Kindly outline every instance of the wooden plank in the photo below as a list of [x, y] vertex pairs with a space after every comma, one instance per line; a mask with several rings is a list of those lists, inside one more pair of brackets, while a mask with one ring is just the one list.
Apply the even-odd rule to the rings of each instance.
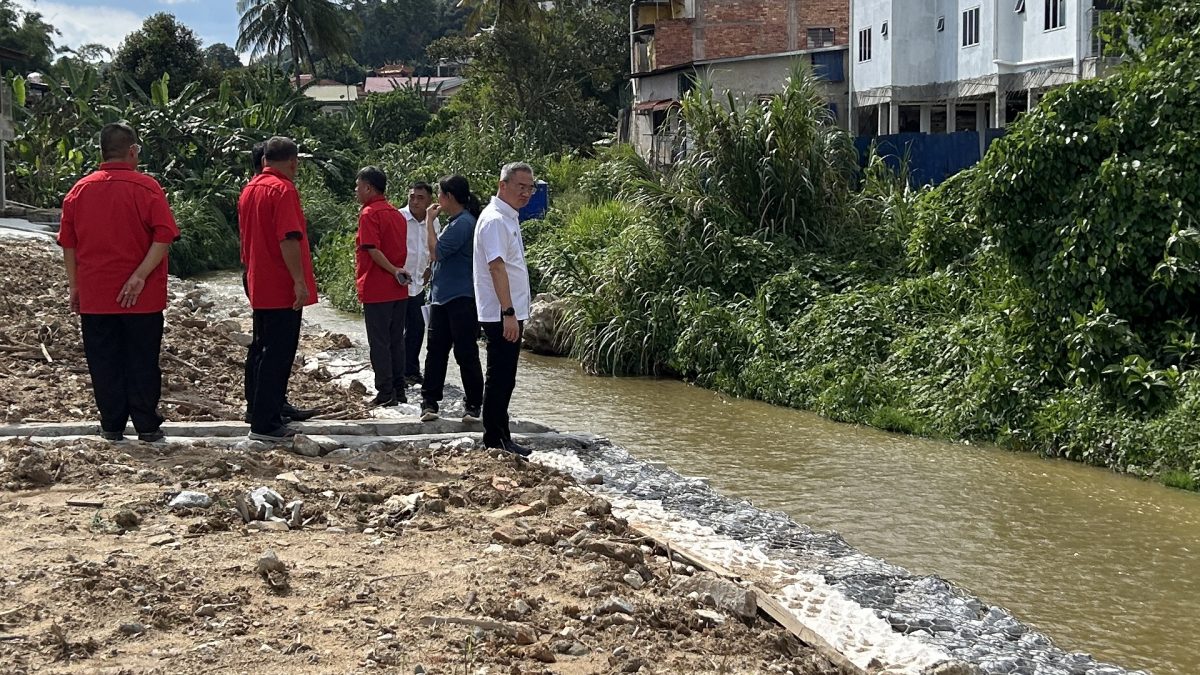
[[669, 536], [648, 525], [630, 522], [630, 529], [654, 541], [664, 548], [685, 559], [693, 566], [711, 572], [716, 575], [736, 582], [754, 593], [760, 610], [803, 642], [811, 646], [832, 663], [850, 675], [867, 675], [868, 671], [858, 665], [821, 636], [802, 622], [799, 617], [773, 597], [770, 593], [753, 583], [745, 582], [741, 575], [715, 561], [709, 560], [700, 553], [684, 545], [671, 541]]
[[100, 509], [104, 507], [104, 502], [102, 501], [87, 500], [81, 499], [69, 499], [65, 501], [66, 505], [71, 507], [92, 508]]
[[813, 647], [833, 663], [849, 673], [866, 675], [867, 671], [853, 662], [821, 636], [807, 626], [790, 610], [775, 599], [771, 594], [752, 584], [750, 588], [755, 594], [760, 609], [803, 642]]

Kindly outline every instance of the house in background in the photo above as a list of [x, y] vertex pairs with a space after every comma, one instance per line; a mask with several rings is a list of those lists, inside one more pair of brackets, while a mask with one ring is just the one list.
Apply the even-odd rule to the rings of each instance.
[[321, 104], [323, 111], [328, 112], [339, 110], [356, 102], [360, 96], [357, 85], [344, 84], [330, 79], [314, 79], [312, 75], [302, 74], [299, 79], [302, 93]]
[[631, 77], [633, 88], [633, 108], [626, 135], [642, 157], [659, 166], [673, 163], [679, 153], [682, 140], [677, 115], [672, 114], [684, 96], [701, 81], [709, 83], [721, 99], [729, 92], [740, 98], [756, 98], [779, 93], [796, 62], [811, 66], [823, 82], [832, 115], [843, 127], [848, 121], [847, 57], [849, 32], [849, 9], [846, 0], [637, 0], [630, 8]]
[[416, 88], [427, 101], [432, 101], [435, 110], [441, 107], [460, 91], [467, 79], [459, 76], [445, 77], [395, 76], [366, 77], [361, 91], [365, 97], [373, 94], [390, 92], [398, 88]]
[[862, 137], [917, 132], [936, 134], [971, 130], [981, 134], [980, 144], [988, 129], [1001, 129], [1032, 108], [1047, 89], [1091, 77], [1102, 76], [1107, 65], [1096, 29], [1111, 3], [1104, 0], [937, 0], [897, 3], [887, 0], [852, 0], [851, 130]]

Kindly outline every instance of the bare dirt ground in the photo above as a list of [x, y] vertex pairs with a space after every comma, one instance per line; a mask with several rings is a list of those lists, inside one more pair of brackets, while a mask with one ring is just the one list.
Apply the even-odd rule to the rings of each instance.
[[[0, 397], [0, 421], [5, 423], [88, 420], [98, 419], [80, 336], [78, 318], [68, 310], [66, 279], [59, 250], [53, 243], [43, 240], [0, 238]], [[165, 378], [161, 412], [170, 421], [238, 420], [244, 415], [243, 370], [250, 329], [249, 308], [219, 308], [190, 282], [171, 279], [161, 362]], [[326, 417], [359, 418], [366, 416], [360, 397], [332, 383], [326, 370], [306, 372], [298, 368], [293, 373], [288, 398], [299, 407], [322, 407]], [[347, 345], [345, 336], [305, 331], [301, 347], [311, 352]], [[231, 311], [241, 315], [234, 319], [225, 318]]]
[[[556, 472], [478, 451], [469, 439], [448, 444], [409, 441], [309, 458], [256, 445], [106, 443], [97, 439], [0, 439], [0, 672], [127, 673], [259, 672], [332, 673], [376, 671], [406, 673], [836, 673], [836, 669], [780, 627], [745, 606], [737, 589], [673, 560], [611, 515], [607, 504]], [[0, 239], [0, 397], [6, 422], [95, 419], [76, 321], [68, 311], [57, 251], [49, 244]], [[241, 365], [245, 349], [235, 341], [236, 327], [214, 322], [209, 299], [175, 281], [164, 351], [166, 415], [175, 420], [237, 419], [241, 414]], [[359, 409], [359, 395], [339, 389], [319, 370], [293, 376], [294, 402], [332, 403], [330, 416], [353, 416]], [[302, 350], [326, 349], [342, 342], [340, 336], [307, 335]]]
[[[568, 478], [522, 462], [496, 458], [462, 445], [399, 448], [348, 464], [304, 458], [280, 451], [244, 452], [200, 446], [72, 441], [39, 444], [16, 438], [0, 446], [0, 580], [0, 662], [5, 672], [259, 672], [267, 667], [298, 672], [357, 672], [375, 669], [410, 673], [837, 672], [781, 628], [763, 619], [722, 610], [708, 593], [684, 594], [696, 578], [628, 531], [602, 501], [575, 487]], [[259, 486], [272, 488], [286, 501], [299, 500], [298, 529], [259, 530], [263, 523], [246, 524], [234, 506]], [[181, 489], [202, 493], [213, 501], [207, 508], [168, 506]]]

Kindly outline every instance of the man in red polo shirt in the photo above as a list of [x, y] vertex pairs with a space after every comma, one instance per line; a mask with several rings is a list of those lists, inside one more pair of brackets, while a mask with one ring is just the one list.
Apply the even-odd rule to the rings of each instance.
[[378, 167], [368, 166], [359, 171], [356, 178], [356, 197], [361, 205], [356, 243], [356, 283], [359, 299], [363, 306], [370, 358], [374, 374], [377, 394], [370, 404], [377, 406], [393, 406], [400, 402], [406, 402], [406, 337], [408, 284], [413, 280], [404, 266], [407, 260], [407, 219], [385, 198], [386, 176]]
[[108, 440], [122, 440], [127, 421], [131, 418], [140, 440], [154, 443], [164, 438], [158, 408], [161, 392], [160, 352], [167, 295], [167, 250], [180, 234], [161, 186], [152, 178], [137, 171], [140, 148], [135, 130], [121, 123], [105, 125], [101, 132], [102, 163], [98, 170], [78, 181], [64, 200], [58, 243], [63, 248], [72, 310], [80, 314], [83, 343], [101, 423], [101, 435]]
[[251, 180], [241, 193], [238, 209], [248, 295], [253, 314], [253, 337], [257, 363], [246, 365], [254, 368], [254, 386], [247, 403], [251, 413], [250, 439], [270, 442], [284, 440], [296, 433], [283, 423], [282, 414], [290, 373], [298, 346], [303, 306], [316, 303], [317, 295], [305, 220], [294, 181], [298, 168], [298, 149], [292, 139], [274, 136], [265, 143], [263, 172]]

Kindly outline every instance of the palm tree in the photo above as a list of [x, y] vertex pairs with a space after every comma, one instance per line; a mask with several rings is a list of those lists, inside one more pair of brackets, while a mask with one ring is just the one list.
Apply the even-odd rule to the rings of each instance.
[[302, 60], [313, 70], [312, 51], [314, 47], [327, 56], [347, 54], [351, 41], [350, 27], [356, 20], [355, 16], [333, 0], [238, 0], [237, 8], [241, 16], [237, 49], [241, 51], [250, 50], [251, 59], [263, 54], [276, 54], [286, 49], [290, 57], [297, 86], [300, 82], [300, 66]]
[[479, 29], [485, 18], [489, 17], [493, 19], [492, 29], [497, 26], [531, 21], [535, 21], [541, 18], [542, 3], [537, 0], [459, 0], [457, 7], [461, 9], [468, 9], [469, 13], [465, 27], [468, 33], [472, 33]]

